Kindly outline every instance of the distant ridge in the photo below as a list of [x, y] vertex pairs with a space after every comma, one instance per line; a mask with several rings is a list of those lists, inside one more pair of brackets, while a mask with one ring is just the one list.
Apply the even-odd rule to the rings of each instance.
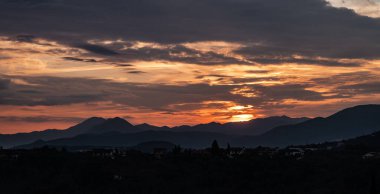
[[[313, 119], [303, 118], [290, 118], [285, 116], [256, 119], [245, 122], [220, 124], [215, 122], [193, 126], [165, 127], [159, 127], [147, 124], [143, 124], [134, 126], [127, 121], [119, 117], [108, 119], [98, 118], [96, 117], [88, 119], [81, 123], [66, 130], [49, 130], [38, 132], [9, 135], [0, 135], [0, 145], [10, 147], [20, 145], [26, 145], [23, 147], [31, 147], [47, 145], [70, 146], [132, 146], [143, 142], [158, 141], [171, 142], [175, 144], [190, 148], [199, 148], [203, 146], [209, 146], [210, 142], [215, 139], [225, 144], [229, 143], [234, 146], [243, 146], [248, 147], [265, 146], [280, 147], [290, 145], [297, 145], [319, 143], [349, 139], [373, 133], [380, 130], [380, 105], [361, 105], [354, 107], [345, 109], [325, 118], [318, 117]], [[241, 135], [250, 133], [252, 134], [259, 133], [259, 135]]]
[[98, 117], [92, 117], [85, 120], [78, 124], [68, 128], [64, 130], [50, 129], [42, 131], [37, 131], [28, 133], [6, 134], [0, 134], [0, 145], [6, 148], [15, 146], [25, 144], [31, 143], [37, 140], [41, 140], [45, 141], [50, 140], [62, 138], [73, 137], [81, 134], [94, 133], [102, 133], [114, 131], [125, 132], [133, 132], [142, 131], [132, 125], [125, 120], [121, 118], [115, 117], [117, 118], [106, 119]]
[[157, 130], [171, 130], [171, 128], [166, 126], [160, 127], [152, 125], [145, 123], [137, 125], [135, 127], [139, 128], [139, 129], [144, 131]]
[[280, 126], [300, 123], [311, 119], [306, 117], [298, 118], [292, 118], [285, 116], [272, 116], [274, 117], [260, 118], [254, 119], [249, 121], [241, 122], [231, 122], [223, 124], [213, 122], [206, 124], [201, 124], [193, 126], [181, 126], [172, 128], [173, 131], [202, 131], [215, 132], [227, 134], [240, 135], [259, 135], [264, 133], [276, 127]]
[[262, 135], [253, 137], [245, 137], [240, 140], [242, 144], [249, 146], [255, 146], [259, 145], [270, 146], [284, 146], [292, 144], [300, 145], [305, 144], [320, 143], [328, 141], [334, 141], [348, 139], [373, 133], [373, 132], [380, 131], [380, 105], [360, 105], [340, 111], [326, 118], [322, 118], [320, 117], [297, 124], [277, 127]]
[[84, 134], [69, 138], [64, 138], [47, 141], [39, 141], [29, 144], [18, 146], [16, 148], [28, 149], [42, 147], [42, 146], [63, 147], [67, 146], [68, 147], [89, 146], [98, 147], [127, 147], [134, 146], [141, 143], [148, 142], [170, 142], [176, 145], [180, 145], [186, 148], [203, 148], [208, 147], [213, 140], [217, 139], [220, 145], [227, 145], [227, 143], [233, 140], [235, 136], [220, 134], [221, 133], [201, 132], [183, 132], [161, 131], [142, 131], [144, 132], [130, 133], [111, 132], [100, 134]]

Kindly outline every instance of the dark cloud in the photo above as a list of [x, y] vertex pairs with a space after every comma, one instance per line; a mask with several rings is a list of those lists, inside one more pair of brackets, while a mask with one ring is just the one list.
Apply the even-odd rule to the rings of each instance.
[[341, 86], [336, 89], [341, 90], [342, 90], [345, 92], [353, 94], [380, 94], [380, 82], [378, 81], [374, 82], [373, 82], [354, 84]]
[[107, 48], [99, 45], [89, 44], [82, 44], [75, 47], [80, 48], [93, 53], [95, 54], [102, 55], [111, 56], [119, 54], [117, 52]]
[[[71, 45], [95, 39], [114, 40], [121, 38], [125, 40], [136, 40], [165, 43], [179, 43], [210, 40], [240, 42], [248, 46], [240, 51], [249, 56], [269, 58], [273, 56], [287, 57], [297, 55], [312, 57], [341, 58], [380, 58], [380, 20], [358, 15], [351, 10], [331, 7], [323, 0], [182, 0], [114, 0], [109, 1], [95, 0], [58, 0], [44, 1], [20, 0], [10, 1], [2, 0], [0, 4], [0, 34], [10, 36], [17, 34], [25, 33], [55, 40]], [[97, 54], [109, 56], [115, 55], [119, 52], [97, 45], [86, 44], [79, 47]], [[321, 61], [323, 65], [340, 66], [358, 66], [351, 63], [334, 63]]]
[[6, 0], [3, 2], [10, 4], [15, 4], [20, 5], [18, 4], [29, 6], [39, 5], [48, 4], [50, 2], [58, 2], [54, 0], [50, 1], [51, 0]]
[[35, 38], [35, 36], [31, 35], [18, 35], [15, 37], [15, 41], [16, 40], [20, 42], [27, 42], [31, 43], [34, 42]]
[[97, 62], [97, 60], [93, 59], [86, 59], [74, 57], [63, 57], [63, 59], [71, 61], [87, 62]]
[[36, 90], [26, 90], [23, 89], [16, 91], [20, 93], [33, 94], [43, 94], [43, 92]]
[[135, 70], [131, 70], [133, 71], [129, 71], [126, 73], [133, 74], [142, 74], [147, 72]]
[[132, 67], [135, 65], [129, 64], [125, 64], [118, 63], [114, 64], [115, 66], [120, 67]]
[[235, 58], [234, 57], [230, 57], [212, 52], [203, 52], [188, 48], [180, 45], [170, 46], [166, 48], [158, 48], [144, 47], [137, 49], [128, 48], [130, 49], [124, 49], [119, 53], [127, 60], [134, 61], [138, 60], [151, 61], [162, 60], [167, 61], [171, 61], [204, 65], [212, 65], [235, 64], [247, 64], [247, 62], [242, 61]]
[[217, 74], [208, 74], [206, 75], [201, 75], [194, 77], [197, 79], [201, 79], [210, 77], [221, 78], [228, 78], [232, 77], [232, 76]]
[[[303, 64], [318, 65], [322, 66], [341, 67], [356, 67], [361, 66], [361, 63], [351, 62], [342, 62], [338, 60], [324, 59], [316, 59], [308, 58], [304, 59], [292, 58], [279, 58], [276, 56], [269, 56], [256, 58], [255, 57], [255, 56], [250, 56], [255, 54], [253, 53], [255, 52], [244, 51], [245, 55], [248, 59], [257, 63], [264, 64], [279, 64], [288, 63]], [[240, 53], [242, 53], [241, 50]], [[255, 58], [253, 58], [250, 57], [254, 57]]]
[[380, 83], [378, 80], [378, 75], [372, 73], [368, 71], [358, 71], [360, 72], [343, 73], [327, 77], [316, 78], [309, 80], [309, 83], [315, 86], [321, 87], [325, 86], [328, 88], [332, 88], [331, 93], [338, 97], [345, 98], [353, 97], [359, 95], [363, 95], [380, 94]]
[[[36, 85], [21, 85], [13, 84], [7, 89], [0, 93], [0, 104], [11, 105], [30, 105], [28, 106], [43, 105], [51, 106], [56, 105], [64, 105], [76, 103], [85, 103], [105, 101], [111, 101], [115, 103], [133, 107], [138, 107], [164, 111], [174, 111], [169, 107], [174, 104], [199, 103], [206, 101], [232, 101], [243, 104], [251, 104], [257, 106], [261, 106], [270, 102], [279, 102], [286, 99], [304, 100], [309, 101], [322, 100], [326, 98], [322, 94], [306, 89], [309, 85], [288, 84], [268, 86], [258, 85], [260, 84], [243, 86], [223, 85], [194, 84], [180, 85], [145, 84], [137, 83], [121, 83], [98, 79], [74, 78], [42, 77], [26, 77], [18, 76], [17, 79], [21, 79], [27, 82]], [[231, 91], [241, 88], [239, 87], [246, 87], [259, 95], [255, 96], [247, 96], [243, 93], [237, 94], [232, 93]], [[244, 92], [252, 92], [246, 90]]]
[[257, 84], [254, 85], [250, 85], [244, 86], [245, 90], [244, 92], [241, 92], [241, 94], [255, 94], [256, 96], [252, 98], [256, 98], [268, 102], [279, 102], [285, 99], [303, 100], [310, 101], [317, 101], [326, 99], [329, 97], [324, 97], [321, 93], [306, 89], [311, 85], [299, 84], [284, 84], [269, 86], [265, 86]]
[[274, 77], [255, 77], [251, 78], [232, 78], [229, 80], [236, 84], [241, 83], [249, 83], [254, 82], [269, 81], [267, 82], [274, 81], [280, 81], [284, 80], [284, 78]]
[[45, 53], [49, 54], [53, 54], [68, 55], [77, 55], [81, 54], [81, 53], [80, 49], [74, 48], [66, 49], [62, 49], [57, 48], [53, 49], [50, 49], [45, 52]]
[[269, 70], [249, 70], [244, 72], [247, 72], [245, 73], [256, 74], [264, 74], [272, 72]]
[[7, 116], [0, 116], [0, 121], [11, 122], [30, 122], [34, 123], [49, 122], [80, 122], [84, 120], [84, 118], [72, 117], [56, 117], [44, 116], [26, 117]]
[[150, 45], [142, 47], [134, 47], [139, 44], [135, 42], [114, 42], [112, 43], [108, 43], [105, 45], [100, 44], [95, 46], [97, 46], [110, 51], [117, 52], [117, 57], [104, 58], [108, 61], [114, 63], [125, 63], [137, 61], [166, 61], [188, 63], [202, 65], [217, 65], [240, 64], [252, 64], [248, 62], [238, 59], [237, 58], [216, 53], [211, 51], [207, 52], [192, 49], [182, 45], [165, 44], [160, 47], [153, 47]]
[[84, 79], [70, 79], [42, 77], [27, 77], [25, 78], [19, 77], [24, 81], [31, 84], [36, 84], [34, 85], [21, 85], [13, 83], [8, 84], [7, 88], [3, 90], [0, 94], [0, 104], [24, 105], [28, 105], [32, 106], [37, 105], [45, 105], [49, 106], [58, 105], [78, 103], [84, 103], [90, 101], [95, 101], [103, 99], [107, 95], [102, 93], [100, 90], [96, 91], [91, 91], [90, 85], [94, 82]]
[[[251, 84], [257, 82], [264, 82], [262, 81], [269, 82], [273, 82], [284, 81], [288, 78], [292, 78], [290, 76], [286, 77], [269, 77], [271, 76], [265, 77], [237, 77], [225, 75], [217, 74], [208, 74], [206, 75], [199, 75], [194, 78], [199, 79], [205, 79], [216, 78], [217, 81], [221, 81], [218, 83], [223, 84], [223, 83], [236, 84]], [[260, 71], [259, 73], [265, 73]]]
[[6, 79], [0, 78], [0, 90], [8, 89], [11, 82], [9, 79]]
[[321, 95], [321, 93], [306, 89], [308, 87], [307, 85], [299, 84], [284, 84], [282, 85], [277, 85], [269, 87], [260, 86], [261, 93], [265, 93], [264, 98], [268, 97], [275, 100], [273, 101], [279, 101], [282, 99], [293, 99], [298, 100], [313, 101], [317, 101], [327, 99]]
[[[34, 54], [41, 53], [40, 51], [30, 48], [0, 48], [0, 52], [4, 51], [7, 52], [17, 52], [27, 54]], [[1, 59], [7, 59], [14, 58], [16, 57], [6, 56], [1, 56]]]
[[37, 44], [38, 45], [51, 46], [51, 44], [45, 42], [41, 42], [41, 40], [39, 40], [36, 36], [27, 34], [20, 34], [18, 35], [9, 37], [8, 40], [13, 41], [27, 43]]
[[326, 86], [336, 85], [340, 86], [345, 85], [352, 82], [356, 83], [365, 82], [373, 82], [373, 80], [377, 80], [379, 76], [368, 71], [357, 71], [359, 72], [347, 73], [343, 73], [327, 77], [315, 78], [310, 80], [310, 82], [314, 83], [316, 85], [328, 85]]

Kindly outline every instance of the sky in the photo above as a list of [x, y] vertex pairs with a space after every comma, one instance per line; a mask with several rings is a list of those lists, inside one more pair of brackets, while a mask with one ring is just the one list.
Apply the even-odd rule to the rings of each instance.
[[63, 129], [90, 117], [122, 117], [134, 124], [147, 123], [162, 126], [191, 125], [210, 122], [238, 122], [256, 118], [280, 115], [295, 117], [325, 117], [341, 109], [361, 104], [380, 104], [380, 2], [367, 0], [232, 0], [4, 0], [0, 1], [0, 133], [14, 133], [55, 128]]

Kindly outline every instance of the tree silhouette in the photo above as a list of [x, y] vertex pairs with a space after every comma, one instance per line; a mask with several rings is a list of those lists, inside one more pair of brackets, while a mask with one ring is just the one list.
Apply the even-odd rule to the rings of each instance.
[[181, 153], [182, 149], [180, 145], [177, 145], [173, 148], [172, 153], [175, 155], [177, 155]]
[[226, 153], [229, 154], [231, 150], [231, 147], [229, 143], [227, 145]]
[[215, 139], [212, 143], [211, 150], [213, 154], [218, 154], [220, 151], [220, 149], [217, 141]]

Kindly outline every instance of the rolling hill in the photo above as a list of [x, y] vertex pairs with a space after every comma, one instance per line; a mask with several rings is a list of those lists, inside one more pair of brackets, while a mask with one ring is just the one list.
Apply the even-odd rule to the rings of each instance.
[[380, 105], [361, 105], [354, 107], [345, 109], [325, 118], [321, 118], [321, 117], [313, 119], [297, 124], [277, 127], [259, 136], [243, 137], [240, 139], [241, 145], [252, 146], [256, 146], [260, 145], [267, 146], [280, 146], [309, 144], [316, 143], [320, 143], [328, 141], [335, 141], [353, 138], [356, 137], [373, 133], [380, 130]]
[[19, 145], [31, 143], [38, 140], [46, 141], [56, 139], [72, 137], [83, 134], [99, 134], [111, 132], [129, 133], [133, 133], [147, 131], [163, 131], [186, 132], [194, 132], [192, 131], [202, 132], [223, 133], [233, 135], [254, 135], [262, 133], [269, 130], [274, 127], [282, 125], [298, 123], [309, 119], [307, 118], [291, 118], [284, 116], [280, 117], [272, 117], [255, 119], [247, 122], [227, 123], [223, 124], [215, 123], [202, 124], [193, 126], [183, 126], [170, 128], [166, 126], [160, 127], [147, 124], [146, 123], [134, 126], [124, 119], [118, 117], [107, 119], [96, 117], [89, 118], [80, 123], [65, 130], [59, 130], [53, 129], [28, 133], [8, 134], [0, 134], [0, 146], [7, 148]]

